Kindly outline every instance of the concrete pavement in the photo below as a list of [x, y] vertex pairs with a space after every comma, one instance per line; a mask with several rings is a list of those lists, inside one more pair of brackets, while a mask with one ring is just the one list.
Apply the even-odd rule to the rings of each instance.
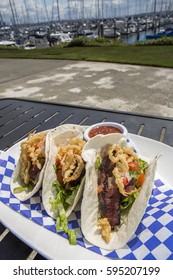
[[52, 60], [38, 60], [6, 59], [0, 59], [0, 98], [11, 97], [45, 101], [56, 103], [64, 103], [103, 108], [163, 116], [173, 117], [173, 69], [148, 67], [140, 66], [95, 62], [74, 61]]

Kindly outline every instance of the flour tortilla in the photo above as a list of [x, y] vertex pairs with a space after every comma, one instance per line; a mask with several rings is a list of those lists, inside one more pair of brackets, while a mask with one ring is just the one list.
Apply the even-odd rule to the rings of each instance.
[[149, 168], [147, 169], [146, 178], [140, 192], [127, 215], [124, 220], [124, 223], [114, 231], [111, 232], [110, 242], [107, 244], [101, 235], [101, 230], [97, 227], [98, 219], [98, 210], [99, 204], [98, 199], [97, 188], [98, 184], [97, 179], [97, 172], [95, 168], [95, 162], [100, 150], [107, 144], [119, 144], [123, 141], [126, 141], [126, 139], [117, 133], [116, 135], [98, 136], [88, 141], [83, 150], [82, 156], [86, 162], [86, 180], [84, 188], [83, 198], [81, 208], [81, 225], [82, 231], [86, 239], [91, 243], [103, 249], [109, 250], [113, 250], [125, 247], [125, 245], [135, 232], [144, 214], [148, 204], [149, 198], [150, 198], [154, 181], [156, 166], [156, 159], [152, 160], [149, 165]]
[[[57, 180], [56, 175], [54, 168], [55, 160], [57, 149], [61, 144], [68, 144], [71, 138], [76, 137], [80, 137], [78, 138], [83, 139], [83, 128], [79, 127], [70, 127], [72, 128], [60, 133], [56, 129], [49, 133], [49, 155], [48, 160], [45, 171], [43, 182], [42, 196], [44, 208], [48, 214], [49, 215], [54, 218], [57, 218], [59, 214], [58, 211], [52, 210], [51, 205], [51, 201], [53, 201], [56, 197], [57, 193], [56, 188], [52, 187], [52, 183]], [[73, 205], [68, 208], [66, 212], [66, 216], [68, 217], [71, 213], [77, 204], [82, 195], [84, 183], [84, 177], [82, 180], [74, 201]]]

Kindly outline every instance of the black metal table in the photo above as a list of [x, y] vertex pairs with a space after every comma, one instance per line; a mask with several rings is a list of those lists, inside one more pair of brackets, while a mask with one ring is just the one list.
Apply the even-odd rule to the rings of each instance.
[[[36, 130], [37, 132], [55, 127], [61, 124], [69, 123], [85, 125], [90, 125], [94, 123], [105, 121], [111, 121], [120, 123], [125, 125], [130, 133], [141, 135], [164, 143], [173, 147], [173, 119], [169, 118], [158, 117], [141, 114], [136, 114], [118, 111], [103, 110], [83, 107], [71, 106], [63, 104], [55, 104], [22, 100], [23, 99], [0, 99], [0, 150], [6, 150], [22, 139], [27, 136], [29, 132]], [[10, 260], [41, 259], [45, 259], [41, 255], [25, 244], [14, 235], [0, 222], [0, 259]]]

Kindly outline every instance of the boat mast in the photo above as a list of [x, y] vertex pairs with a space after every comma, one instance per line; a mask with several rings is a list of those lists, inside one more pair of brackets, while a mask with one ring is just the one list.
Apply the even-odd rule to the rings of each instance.
[[148, 12], [148, 1], [146, 1], [146, 16]]
[[129, 15], [129, 0], [127, 0], [127, 4], [126, 8], [127, 12], [127, 18]]
[[153, 19], [154, 27], [154, 36], [156, 33], [156, 12], [157, 0], [154, 0], [154, 9], [153, 13], [154, 13]]
[[46, 14], [47, 22], [49, 21], [48, 12], [46, 2], [47, 1], [43, 0], [44, 1], [44, 5]]
[[73, 2], [73, 10], [74, 20], [77, 21], [78, 17], [77, 7], [76, 2]]
[[12, 18], [14, 26], [16, 26], [15, 15], [14, 17], [14, 12], [11, 0], [9, 0], [9, 2], [12, 14]]
[[98, 19], [100, 19], [100, 0], [97, 0], [97, 5], [98, 15]]
[[168, 11], [171, 12], [172, 2], [173, 1], [169, 0], [169, 7]]
[[118, 0], [118, 7], [119, 13], [119, 17], [121, 17], [121, 5], [120, 0]]
[[0, 20], [1, 26], [5, 27], [3, 26], [5, 26], [5, 22], [3, 21], [3, 17], [1, 11], [0, 13]]
[[77, 21], [79, 18], [79, 14], [77, 4], [76, 2], [74, 3], [75, 7], [75, 15]]
[[142, 1], [140, 0], [139, 6], [140, 14], [143, 14], [143, 9], [142, 11], [143, 8]]
[[50, 19], [51, 23], [52, 23], [54, 19], [54, 0], [53, 1], [52, 6], [51, 17], [51, 21]]
[[84, 22], [84, 8], [85, 10], [84, 4], [84, 0], [81, 0], [81, 16], [83, 24]]
[[104, 0], [101, 0], [101, 18], [103, 19], [104, 15], [104, 11], [103, 13], [104, 9]]
[[23, 18], [23, 24], [25, 24], [26, 23], [25, 18], [24, 9], [23, 11], [23, 6], [21, 6], [21, 11]]
[[160, 11], [162, 14], [163, 10], [163, 3], [164, 1], [163, 0], [161, 2], [161, 6]]
[[114, 3], [114, 19], [116, 19], [117, 15], [117, 3]]
[[17, 25], [19, 25], [19, 19], [17, 13], [15, 4], [14, 0], [12, 0], [12, 4], [14, 9], [14, 13]]
[[110, 11], [110, 18], [113, 18], [114, 16], [114, 5], [113, 0], [111, 0], [110, 6], [111, 4]]
[[154, 17], [156, 14], [156, 12], [157, 0], [154, 0]]
[[67, 6], [68, 12], [68, 20], [70, 21], [71, 20], [71, 16], [70, 5], [70, 0], [68, 0]]
[[39, 18], [38, 11], [38, 7], [36, 3], [35, 4], [36, 12], [37, 22], [39, 25]]
[[30, 22], [29, 18], [29, 15], [26, 3], [26, 0], [24, 0], [24, 2], [26, 13], [27, 20], [28, 26]]
[[59, 4], [59, 0], [56, 0], [57, 4], [57, 12], [58, 20], [60, 23], [61, 18], [60, 20], [60, 13]]

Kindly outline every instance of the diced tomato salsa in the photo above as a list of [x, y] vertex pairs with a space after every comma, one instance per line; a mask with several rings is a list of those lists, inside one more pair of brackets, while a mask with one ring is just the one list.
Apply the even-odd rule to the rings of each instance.
[[114, 133], [122, 133], [121, 130], [115, 127], [111, 126], [100, 126], [93, 128], [89, 133], [89, 137], [91, 138], [99, 134], [103, 134], [104, 135]]

